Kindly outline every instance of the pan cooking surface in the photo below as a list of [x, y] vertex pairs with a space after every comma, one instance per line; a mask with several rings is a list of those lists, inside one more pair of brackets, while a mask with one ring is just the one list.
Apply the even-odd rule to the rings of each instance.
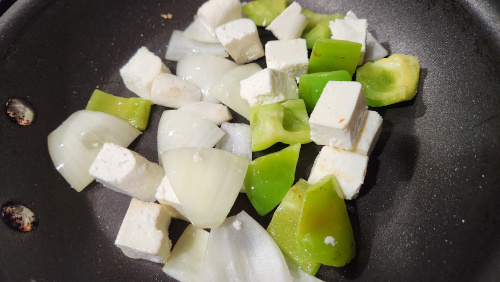
[[[418, 56], [421, 68], [419, 89], [414, 101], [377, 109], [384, 119], [381, 137], [370, 159], [365, 181], [358, 199], [347, 203], [357, 242], [357, 258], [343, 268], [322, 267], [317, 276], [323, 280], [401, 281], [491, 281], [500, 279], [499, 217], [500, 125], [500, 4], [494, 1], [320, 1], [297, 1], [304, 7], [321, 13], [346, 12], [351, 9], [361, 18], [368, 18], [369, 29], [391, 54], [400, 53]], [[122, 83], [117, 70], [143, 45], [163, 58], [171, 30], [186, 28], [202, 1], [185, 0], [137, 1], [20, 1], [12, 6], [0, 19], [0, 95], [3, 106], [10, 98], [23, 98], [34, 106], [36, 118], [30, 126], [19, 126], [6, 114], [0, 114], [0, 146], [2, 153], [0, 172], [0, 205], [10, 202], [20, 203], [36, 213], [39, 225], [32, 232], [22, 233], [0, 223], [0, 281], [96, 281], [100, 280], [121, 281], [170, 281], [161, 270], [162, 265], [128, 258], [113, 244], [130, 199], [94, 183], [80, 193], [74, 192], [54, 168], [47, 151], [46, 136], [73, 112], [83, 108], [95, 88], [124, 97], [134, 96]], [[163, 107], [153, 106], [149, 128], [130, 147], [152, 161], [157, 161], [155, 132]], [[307, 178], [319, 146], [303, 145], [296, 177]], [[259, 217], [243, 194], [238, 199], [231, 215], [244, 209], [266, 227], [272, 215]], [[175, 242], [187, 224], [174, 219], [170, 227], [171, 238]], [[175, 72], [175, 62], [166, 62], [168, 67]], [[171, 19], [160, 16], [171, 13]], [[267, 34], [262, 40], [273, 39]]]

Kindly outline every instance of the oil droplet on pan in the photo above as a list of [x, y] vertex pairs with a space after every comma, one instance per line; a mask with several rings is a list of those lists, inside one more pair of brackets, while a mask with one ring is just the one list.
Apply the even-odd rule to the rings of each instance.
[[2, 206], [1, 211], [1, 216], [3, 220], [7, 225], [15, 230], [23, 232], [27, 232], [32, 231], [37, 228], [39, 222], [37, 217], [33, 211], [22, 204], [18, 202], [13, 201], [9, 201]]
[[6, 106], [6, 111], [8, 116], [15, 122], [22, 126], [27, 126], [32, 124], [35, 118], [35, 111], [33, 106], [29, 102], [24, 99], [18, 98], [12, 98], [7, 101]]

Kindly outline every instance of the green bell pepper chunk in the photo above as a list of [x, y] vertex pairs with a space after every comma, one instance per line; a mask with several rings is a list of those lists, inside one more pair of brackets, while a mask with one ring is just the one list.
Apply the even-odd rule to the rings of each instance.
[[297, 238], [299, 245], [317, 261], [326, 265], [339, 267], [343, 266], [352, 260], [355, 255], [355, 241], [353, 232], [344, 200], [341, 188], [336, 179], [332, 174], [324, 177], [317, 183], [307, 188], [301, 214], [297, 228]]
[[298, 243], [296, 233], [304, 200], [306, 189], [310, 186], [305, 180], [300, 179], [287, 193], [274, 213], [267, 230], [281, 250], [283, 254], [301, 269], [307, 273], [314, 276], [317, 272], [321, 265], [321, 264], [312, 258], [306, 251], [302, 249]]
[[290, 3], [289, 1], [285, 0], [257, 0], [248, 2], [242, 6], [242, 10], [246, 17], [252, 20], [258, 26], [264, 27], [269, 25], [277, 16], [283, 12]]
[[252, 151], [260, 151], [268, 148], [277, 142], [281, 142], [287, 144], [293, 144], [298, 143], [305, 144], [311, 142], [310, 137], [310, 132], [309, 119], [303, 99], [296, 99], [280, 103], [270, 104], [255, 106], [250, 108], [250, 122], [252, 146]]
[[93, 93], [85, 109], [95, 111], [100, 111], [117, 117], [127, 122], [131, 125], [140, 130], [145, 130], [148, 123], [152, 102], [148, 100], [136, 97], [130, 98], [125, 98], [112, 95], [96, 89]]
[[323, 14], [315, 13], [307, 9], [303, 9], [302, 11], [307, 18], [308, 19], [308, 23], [302, 34], [302, 38], [306, 39], [306, 44], [308, 49], [312, 49], [315, 42], [320, 39], [329, 39], [332, 35], [331, 30], [329, 26], [329, 22], [333, 20], [339, 19], [343, 19], [344, 17], [341, 13], [329, 14]]
[[362, 44], [343, 40], [325, 39], [317, 40], [314, 45], [309, 62], [308, 73], [325, 72], [340, 70], [347, 70], [352, 77], [353, 74], [356, 69], [360, 55]]
[[360, 82], [363, 86], [367, 105], [373, 107], [379, 107], [413, 99], [416, 94], [419, 80], [419, 74], [420, 70], [418, 58], [414, 56], [399, 54], [394, 54], [386, 58], [380, 59], [374, 62], [368, 62], [357, 70], [356, 81]]
[[337, 71], [316, 73], [304, 75], [299, 78], [299, 98], [303, 99], [308, 113], [312, 112], [324, 88], [329, 81], [351, 81], [351, 77], [346, 70]]
[[250, 162], [244, 182], [246, 194], [259, 215], [263, 216], [267, 214], [279, 204], [292, 185], [295, 177], [295, 171], [299, 156], [301, 145], [295, 144], [277, 152], [262, 156]]

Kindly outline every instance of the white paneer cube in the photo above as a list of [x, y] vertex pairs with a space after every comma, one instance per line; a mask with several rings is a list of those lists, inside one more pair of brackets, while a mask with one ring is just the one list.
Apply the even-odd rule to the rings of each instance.
[[280, 40], [296, 39], [300, 37], [303, 31], [307, 25], [308, 21], [306, 17], [302, 12], [302, 7], [296, 2], [291, 3], [281, 14], [276, 17], [266, 29], [270, 31]]
[[165, 207], [169, 212], [172, 217], [188, 221], [187, 217], [184, 215], [184, 211], [167, 177], [165, 176], [160, 184], [157, 189], [155, 196], [159, 203], [165, 206]]
[[165, 263], [168, 259], [170, 255], [170, 251], [172, 244], [168, 236], [168, 229], [171, 219], [170, 215], [164, 207], [158, 204], [143, 202], [134, 198], [131, 201], [128, 209], [122, 223], [115, 241], [115, 245], [121, 249], [126, 256], [136, 259], [143, 259], [158, 263]]
[[268, 41], [265, 46], [265, 53], [267, 68], [274, 69], [285, 72], [295, 77], [299, 77], [306, 74], [308, 69], [308, 51], [305, 39], [300, 38], [298, 39]]
[[250, 107], [260, 105], [282, 102], [291, 99], [298, 99], [298, 89], [295, 78], [288, 74], [283, 72], [267, 68], [258, 72], [246, 79], [240, 81], [240, 93], [241, 97], [249, 102]]
[[151, 89], [153, 82], [157, 76], [163, 73], [171, 73], [171, 71], [165, 66], [160, 57], [149, 51], [148, 48], [143, 46], [137, 51], [125, 65], [121, 68], [119, 72], [123, 80], [126, 87], [140, 97], [144, 99], [150, 99]]
[[367, 27], [367, 19], [358, 19], [348, 18], [346, 19], [337, 19], [334, 21], [330, 21], [329, 26], [331, 30], [332, 34], [331, 38], [333, 39], [350, 41], [362, 44], [361, 52], [359, 60], [357, 65], [361, 65], [363, 62], [366, 49]]
[[172, 108], [179, 108], [185, 105], [196, 102], [201, 101], [203, 94], [200, 88], [192, 83], [177, 76], [169, 73], [165, 73], [160, 75], [154, 80], [151, 91], [151, 101], [155, 104]]
[[157, 188], [165, 175], [164, 169], [157, 164], [149, 161], [139, 154], [128, 149], [112, 143], [105, 143], [90, 167], [89, 172], [95, 179], [106, 187], [120, 193], [145, 201], [152, 202], [156, 201], [155, 194]]
[[251, 19], [243, 18], [229, 22], [218, 27], [215, 30], [217, 37], [226, 50], [236, 63], [241, 64], [248, 63], [264, 56], [264, 50], [255, 24]]
[[382, 122], [383, 120], [381, 116], [377, 112], [368, 110], [365, 114], [361, 128], [356, 141], [353, 147], [352, 151], [361, 154], [369, 156], [371, 153], [380, 135]]
[[328, 146], [324, 146], [321, 150], [314, 162], [308, 181], [311, 184], [315, 184], [325, 176], [332, 174], [336, 177], [342, 189], [344, 196], [344, 198], [348, 200], [356, 198], [363, 183], [366, 173], [368, 162], [368, 157], [360, 154]]
[[325, 87], [313, 111], [310, 116], [309, 122], [311, 129], [311, 140], [320, 145], [326, 145], [347, 150], [352, 150], [360, 130], [367, 107], [362, 86], [359, 82], [349, 81], [329, 81]]
[[202, 102], [197, 102], [185, 105], [180, 108], [179, 107], [179, 111], [187, 111], [198, 115], [210, 121], [219, 126], [224, 122], [226, 122], [232, 119], [232, 116], [230, 112], [228, 107], [224, 105], [200, 101]]
[[242, 17], [241, 6], [240, 0], [209, 0], [202, 5], [197, 11], [197, 15], [200, 22], [211, 34], [215, 36], [215, 29], [219, 26], [231, 21], [238, 19]]

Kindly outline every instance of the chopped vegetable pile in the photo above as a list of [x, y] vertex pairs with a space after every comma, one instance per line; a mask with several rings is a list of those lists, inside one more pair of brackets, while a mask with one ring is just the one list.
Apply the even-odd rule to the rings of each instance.
[[[346, 14], [319, 14], [287, 0], [256, 0], [243, 4], [238, 0], [209, 0], [200, 7], [188, 29], [174, 31], [167, 45], [165, 59], [177, 62], [176, 74], [172, 74], [161, 58], [142, 45], [120, 70], [124, 85], [139, 98], [124, 98], [95, 90], [85, 110], [75, 112], [48, 136], [49, 152], [56, 168], [73, 189], [81, 191], [95, 179], [105, 187], [133, 198], [114, 242], [126, 256], [164, 264], [163, 271], [179, 281], [237, 281], [249, 278], [258, 281], [313, 281], [321, 265], [339, 267], [348, 264], [356, 255], [355, 237], [344, 201], [358, 197], [367, 169], [369, 156], [379, 137], [383, 118], [367, 107], [379, 107], [412, 99], [416, 94], [419, 76], [418, 59], [414, 56], [388, 53], [367, 30], [367, 20], [357, 18], [351, 10]], [[147, 128], [152, 103], [165, 108], [158, 125], [157, 140], [158, 164], [127, 148]], [[309, 143], [321, 146], [307, 180], [300, 179], [294, 184], [301, 146]], [[260, 217], [274, 211], [269, 227], [263, 227], [244, 211], [228, 217], [239, 193], [245, 193]], [[168, 235], [171, 218], [191, 223], [173, 247]], [[259, 35], [265, 28], [277, 38], [263, 45]], [[247, 123], [231, 123], [234, 114], [246, 119]], [[254, 159], [251, 152], [271, 152]], [[289, 144], [285, 149], [276, 150], [275, 143]], [[255, 60], [266, 63], [264, 70]]]

